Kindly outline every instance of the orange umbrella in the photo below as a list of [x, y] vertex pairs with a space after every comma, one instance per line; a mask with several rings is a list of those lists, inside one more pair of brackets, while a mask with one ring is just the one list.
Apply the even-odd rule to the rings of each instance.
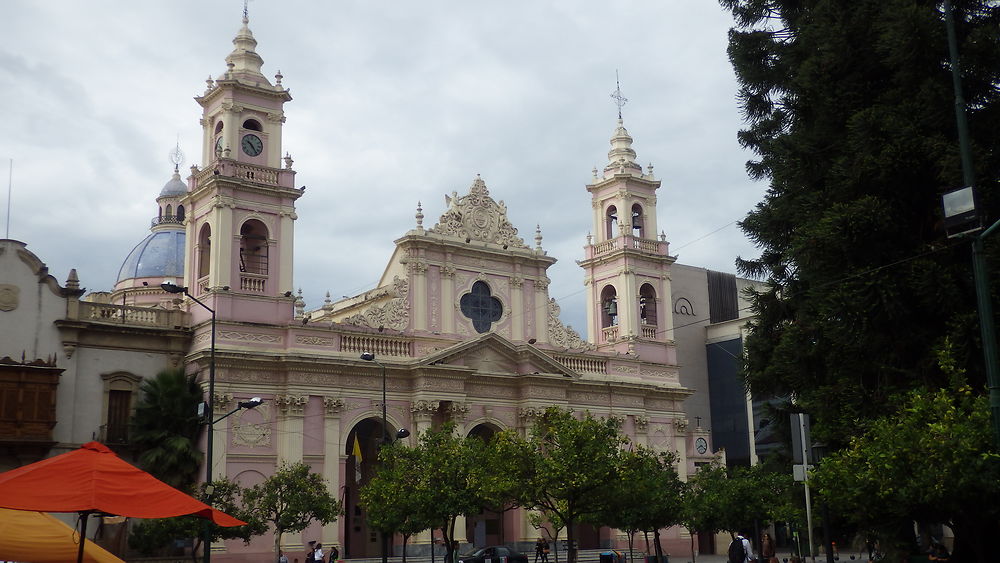
[[[97, 442], [88, 442], [79, 449], [12, 470], [0, 474], [0, 508], [49, 512], [78, 512], [87, 515], [94, 512], [141, 518], [160, 518], [191, 515], [209, 519], [221, 526], [238, 526], [246, 523], [211, 507], [168, 485], [121, 459], [104, 445]], [[87, 517], [83, 517], [81, 537], [85, 537]]]

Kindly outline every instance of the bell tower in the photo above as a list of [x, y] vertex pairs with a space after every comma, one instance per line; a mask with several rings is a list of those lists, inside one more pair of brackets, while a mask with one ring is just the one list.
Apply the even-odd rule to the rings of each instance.
[[645, 358], [665, 361], [672, 356], [673, 344], [670, 285], [670, 266], [676, 259], [668, 255], [668, 244], [662, 235], [657, 239], [656, 193], [661, 183], [654, 178], [651, 164], [645, 174], [636, 160], [636, 153], [631, 147], [633, 140], [623, 125], [621, 106], [625, 103], [618, 90], [613, 96], [619, 103], [619, 117], [613, 134], [607, 164], [601, 172], [594, 168], [592, 183], [586, 186], [592, 197], [593, 229], [587, 240], [584, 260], [578, 262], [585, 271], [585, 282], [587, 286], [588, 340], [602, 350], [641, 355]]
[[295, 175], [290, 155], [282, 156], [282, 127], [285, 120], [283, 104], [291, 99], [289, 91], [281, 84], [282, 76], [278, 71], [273, 85], [261, 72], [263, 61], [256, 51], [257, 42], [248, 26], [248, 18], [244, 12], [242, 26], [233, 41], [234, 49], [226, 58], [226, 71], [215, 79], [208, 77], [206, 91], [195, 99], [203, 108], [201, 123], [203, 130], [202, 168], [193, 167], [189, 182], [191, 188], [185, 200], [189, 215], [186, 225], [188, 240], [184, 283], [194, 296], [211, 300], [219, 314], [234, 320], [275, 322], [290, 321], [293, 313], [292, 280], [295, 202], [303, 190], [294, 188]]

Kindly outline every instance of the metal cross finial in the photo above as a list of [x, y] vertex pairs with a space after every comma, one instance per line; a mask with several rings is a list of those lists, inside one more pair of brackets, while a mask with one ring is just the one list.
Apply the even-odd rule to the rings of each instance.
[[614, 100], [617, 106], [618, 110], [618, 118], [621, 119], [622, 117], [622, 107], [627, 103], [628, 99], [623, 96], [620, 87], [620, 83], [618, 73], [616, 69], [616, 90], [609, 96]]
[[248, 20], [248, 1], [250, 0], [244, 0], [243, 14], [243, 18], [244, 20]]

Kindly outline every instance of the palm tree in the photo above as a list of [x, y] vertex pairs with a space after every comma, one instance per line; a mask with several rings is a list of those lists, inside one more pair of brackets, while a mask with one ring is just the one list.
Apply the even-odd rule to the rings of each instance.
[[154, 378], [145, 379], [141, 385], [141, 397], [133, 417], [134, 441], [139, 453], [139, 465], [159, 479], [179, 489], [188, 490], [195, 482], [202, 456], [196, 444], [203, 425], [197, 414], [197, 406], [203, 399], [202, 389], [196, 382], [194, 376], [185, 376], [183, 369], [170, 369], [159, 372]]

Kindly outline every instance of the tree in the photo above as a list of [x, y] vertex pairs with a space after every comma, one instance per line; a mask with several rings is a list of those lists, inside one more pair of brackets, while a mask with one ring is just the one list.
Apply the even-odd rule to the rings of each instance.
[[424, 468], [420, 450], [407, 447], [398, 441], [382, 449], [379, 454], [381, 464], [376, 474], [360, 492], [361, 503], [367, 509], [368, 525], [386, 535], [398, 531], [403, 537], [403, 561], [406, 562], [406, 545], [408, 537], [441, 523], [432, 519], [425, 506], [424, 497], [420, 491]]
[[194, 376], [186, 376], [182, 369], [160, 371], [155, 377], [143, 380], [140, 388], [141, 394], [133, 419], [133, 440], [138, 450], [140, 467], [170, 485], [188, 491], [196, 480], [202, 456], [196, 444], [203, 425], [197, 414], [197, 406], [202, 400], [202, 391]]
[[683, 497], [684, 508], [682, 522], [690, 532], [714, 534], [725, 530], [732, 535], [742, 529], [751, 528], [755, 521], [776, 521], [794, 518], [795, 512], [791, 506], [792, 479], [790, 475], [771, 472], [762, 466], [738, 467], [728, 470], [720, 463], [701, 468], [689, 478]]
[[160, 553], [174, 541], [189, 538], [193, 540], [191, 555], [193, 561], [197, 562], [199, 555], [204, 552], [201, 548], [207, 525], [212, 542], [229, 539], [240, 539], [249, 544], [252, 537], [267, 532], [267, 526], [244, 509], [241, 500], [243, 489], [236, 483], [227, 479], [212, 481], [212, 494], [208, 495], [203, 482], [193, 496], [204, 502], [211, 503], [215, 508], [248, 523], [244, 526], [232, 527], [219, 526], [206, 519], [189, 516], [145, 520], [132, 529], [129, 539], [129, 545], [144, 555], [149, 556]]
[[336, 520], [342, 511], [342, 504], [329, 492], [326, 480], [321, 476], [312, 472], [308, 464], [298, 462], [290, 465], [284, 464], [272, 475], [263, 482], [245, 491], [243, 495], [243, 501], [246, 512], [261, 521], [269, 523], [274, 527], [275, 556], [280, 549], [283, 534], [301, 532], [314, 520], [324, 525]]
[[630, 560], [633, 559], [632, 552], [634, 534], [639, 531], [653, 532], [655, 554], [659, 557], [663, 556], [658, 530], [680, 523], [683, 515], [682, 494], [683, 485], [676, 471], [677, 456], [669, 452], [657, 453], [642, 446], [623, 452], [620, 458], [618, 480], [608, 485], [614, 488], [608, 502], [592, 523], [600, 525], [608, 525], [626, 532], [629, 538]]
[[[923, 0], [858, 0], [854, 1], [720, 0], [735, 16], [736, 26], [730, 33], [729, 52], [740, 86], [738, 97], [748, 126], [737, 138], [758, 157], [746, 165], [751, 177], [771, 182], [766, 196], [740, 225], [761, 251], [757, 258], [737, 260], [740, 273], [766, 281], [765, 288], [752, 294], [753, 321], [746, 342], [745, 374], [754, 394], [795, 395], [801, 408], [815, 416], [814, 433], [833, 447], [844, 445], [857, 430], [856, 420], [873, 418], [894, 409], [892, 397], [914, 387], [942, 388], [947, 382], [932, 354], [946, 336], [964, 345], [956, 351], [976, 389], [983, 383], [968, 246], [947, 243], [941, 228], [940, 194], [963, 185], [956, 133], [952, 83], [945, 27], [938, 2]], [[1000, 7], [988, 0], [954, 0], [980, 207], [994, 219], [1000, 209], [1000, 138], [994, 133], [1000, 125], [1000, 33]]]
[[[816, 472], [816, 482], [825, 498], [862, 528], [891, 539], [896, 536], [901, 523], [947, 524], [955, 534], [954, 560], [984, 562], [995, 560], [995, 532], [1000, 513], [1000, 456], [990, 451], [992, 438], [988, 400], [974, 393], [968, 385], [960, 384], [951, 389], [910, 391], [901, 401], [902, 407], [897, 413], [869, 423], [864, 434], [853, 439], [849, 447], [822, 460]], [[905, 555], [915, 545], [910, 524], [910, 541], [895, 546], [882, 544], [884, 549], [895, 547]]]
[[619, 421], [615, 419], [597, 419], [588, 413], [578, 420], [570, 411], [550, 407], [535, 423], [530, 437], [517, 451], [513, 470], [518, 471], [521, 488], [518, 501], [521, 506], [542, 511], [556, 518], [566, 525], [569, 548], [567, 556], [568, 563], [576, 563], [576, 554], [574, 525], [601, 514], [613, 493], [611, 484], [620, 480], [620, 458], [627, 439], [619, 432]]
[[[375, 526], [387, 531], [401, 531], [406, 526], [441, 527], [447, 550], [446, 561], [453, 561], [454, 552], [455, 525], [457, 517], [478, 514], [486, 503], [483, 492], [487, 473], [504, 470], [485, 464], [487, 446], [481, 439], [457, 436], [453, 422], [436, 429], [430, 429], [419, 435], [419, 444], [414, 449], [399, 443], [383, 449], [381, 454], [383, 463], [375, 477], [360, 493], [369, 515], [375, 515]], [[388, 514], [383, 520], [378, 514], [384, 511]], [[410, 464], [405, 469], [401, 463]], [[405, 515], [406, 510], [413, 514]]]

